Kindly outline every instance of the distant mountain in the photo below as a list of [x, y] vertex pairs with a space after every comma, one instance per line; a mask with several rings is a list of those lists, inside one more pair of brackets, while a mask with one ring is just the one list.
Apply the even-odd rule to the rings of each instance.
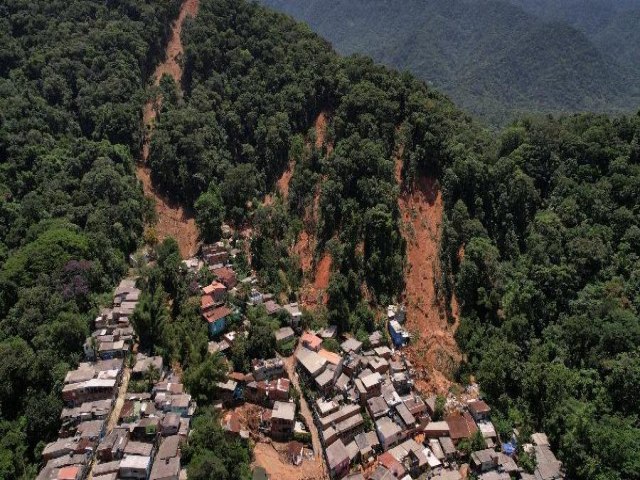
[[342, 54], [364, 53], [385, 64], [410, 71], [443, 90], [466, 109], [492, 123], [498, 125], [519, 112], [598, 111], [632, 111], [637, 110], [640, 72], [640, 44], [636, 18], [627, 14], [640, 0], [620, 0], [619, 4], [602, 0], [581, 1], [571, 0], [565, 3], [585, 7], [579, 13], [563, 7], [564, 2], [549, 0], [401, 0], [260, 0], [265, 4], [305, 21], [316, 31], [331, 41]]

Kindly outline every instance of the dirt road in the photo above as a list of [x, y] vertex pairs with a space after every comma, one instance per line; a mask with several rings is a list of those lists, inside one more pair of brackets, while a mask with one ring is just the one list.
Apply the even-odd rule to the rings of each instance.
[[131, 373], [131, 369], [128, 367], [126, 367], [123, 373], [122, 380], [118, 391], [118, 395], [115, 402], [114, 407], [108, 420], [105, 435], [109, 434], [117, 425], [124, 403], [125, 399], [125, 395], [127, 391]]

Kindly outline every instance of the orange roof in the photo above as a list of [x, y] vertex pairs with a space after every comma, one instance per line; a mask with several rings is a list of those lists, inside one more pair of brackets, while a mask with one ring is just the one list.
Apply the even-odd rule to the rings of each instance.
[[69, 467], [64, 467], [59, 470], [57, 479], [60, 480], [75, 480], [77, 476], [79, 470], [79, 466], [67, 466]]
[[451, 415], [445, 419], [450, 429], [450, 436], [453, 440], [457, 440], [465, 438], [471, 438], [473, 434], [477, 431], [477, 425], [469, 413], [466, 411], [463, 415], [457, 414]]
[[301, 343], [309, 346], [309, 348], [316, 349], [322, 344], [322, 339], [321, 339], [315, 335], [307, 331], [302, 335], [301, 339]]
[[219, 307], [215, 309], [205, 313], [203, 315], [207, 322], [212, 323], [222, 318], [227, 316], [233, 312], [229, 308], [222, 306], [224, 307]]
[[201, 298], [201, 309], [206, 309], [214, 305], [215, 303], [213, 297], [210, 295], [203, 295]]
[[398, 478], [401, 478], [405, 473], [405, 469], [403, 465], [389, 452], [385, 452], [378, 457], [378, 463], [386, 468]]
[[472, 413], [481, 414], [489, 413], [491, 410], [487, 403], [481, 400], [475, 400], [468, 403], [468, 407]]
[[204, 293], [208, 295], [216, 291], [217, 290], [226, 290], [226, 288], [222, 283], [215, 281], [211, 283], [211, 284], [206, 286], [202, 289]]
[[334, 365], [338, 365], [342, 359], [342, 358], [339, 354], [329, 351], [325, 349], [321, 348], [318, 352], [318, 355], [322, 356], [324, 358], [330, 363]]
[[223, 268], [214, 269], [213, 272], [222, 282], [227, 283], [234, 283], [236, 280], [236, 276], [235, 272], [231, 269], [227, 267], [221, 267]]

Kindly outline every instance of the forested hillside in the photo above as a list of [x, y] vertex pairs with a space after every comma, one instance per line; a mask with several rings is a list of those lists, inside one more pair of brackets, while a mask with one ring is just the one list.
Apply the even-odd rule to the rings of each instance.
[[460, 369], [460, 378], [475, 374], [484, 392], [501, 410], [507, 423], [544, 429], [553, 438], [572, 478], [638, 479], [640, 440], [637, 396], [640, 385], [640, 317], [640, 230], [639, 226], [640, 152], [640, 116], [612, 119], [603, 116], [585, 115], [541, 121], [523, 120], [501, 132], [495, 154], [486, 159], [458, 159], [445, 170], [442, 179], [448, 219], [442, 243], [443, 265], [449, 265], [455, 278], [455, 291], [461, 304], [461, 324], [456, 335], [460, 346], [468, 355], [468, 362]]
[[[573, 12], [574, 17], [600, 17], [596, 2], [574, 1], [571, 8], [561, 7], [569, 2], [485, 1], [466, 1], [412, 0], [403, 2], [348, 0], [314, 0], [303, 2], [292, 0], [261, 0], [265, 4], [307, 22], [316, 31], [331, 41], [341, 54], [364, 53], [389, 66], [410, 71], [450, 95], [456, 103], [492, 124], [501, 124], [521, 112], [602, 111], [634, 111], [638, 103], [640, 73], [634, 60], [640, 50], [640, 43], [633, 41], [637, 34], [623, 12], [602, 27], [599, 33], [581, 28], [587, 20], [573, 22], [556, 12]], [[611, 7], [606, 11], [617, 12], [623, 8]]]
[[[164, 105], [150, 157], [158, 181], [189, 203], [204, 195], [238, 225], [254, 225], [252, 253], [262, 278], [288, 292], [299, 281], [296, 258], [288, 250], [306, 219], [305, 211], [318, 191], [319, 219], [313, 227], [319, 240], [316, 256], [328, 246], [333, 258], [328, 307], [330, 320], [344, 331], [368, 330], [368, 303], [363, 303], [361, 284], [369, 286], [374, 306], [400, 294], [403, 251], [396, 200], [400, 188], [410, 188], [423, 175], [438, 177], [445, 198], [446, 223], [442, 244], [442, 294], [455, 289], [463, 315], [457, 337], [469, 360], [458, 371], [461, 381], [476, 373], [486, 394], [503, 414], [501, 426], [517, 425], [523, 431], [542, 428], [550, 434], [573, 478], [636, 478], [640, 435], [634, 398], [638, 390], [639, 276], [638, 210], [640, 117], [614, 119], [591, 115], [521, 122], [503, 131], [496, 140], [472, 125], [441, 96], [406, 75], [398, 75], [357, 57], [342, 59], [332, 54], [324, 43], [291, 21], [250, 4], [211, 0], [202, 4], [199, 16], [186, 31], [185, 97]], [[333, 112], [328, 132], [334, 147], [329, 154], [304, 145], [302, 137], [320, 110]], [[296, 161], [288, 196], [262, 207], [260, 200], [287, 166], [288, 159]], [[393, 179], [393, 153], [404, 145], [403, 186], [397, 187]]]
[[[197, 17], [185, 23], [182, 86], [165, 76], [160, 85], [162, 96], [148, 160], [156, 188], [195, 211], [203, 240], [218, 240], [223, 218], [236, 229], [235, 242], [249, 237], [251, 260], [261, 282], [277, 295], [293, 300], [303, 280], [301, 261], [294, 248], [302, 233], [315, 238], [312, 263], [331, 257], [326, 319], [361, 339], [374, 329], [380, 307], [403, 296], [407, 259], [398, 197], [428, 178], [445, 201], [437, 291], [444, 305], [455, 295], [461, 307], [457, 339], [466, 359], [456, 370], [461, 384], [474, 375], [494, 408], [496, 426], [504, 435], [516, 426], [522, 434], [544, 428], [565, 464], [570, 479], [640, 479], [640, 430], [637, 398], [640, 392], [640, 115], [613, 118], [591, 114], [521, 121], [494, 135], [482, 129], [445, 97], [410, 74], [392, 71], [360, 56], [339, 57], [327, 42], [286, 16], [242, 0], [201, 0]], [[134, 176], [134, 159], [141, 152], [143, 92], [177, 12], [177, 1], [0, 1], [2, 43], [0, 69], [0, 331], [0, 478], [33, 478], [40, 443], [53, 437], [59, 424], [61, 379], [80, 358], [89, 322], [103, 295], [126, 270], [126, 256], [141, 244], [142, 225], [152, 217]], [[167, 239], [156, 248], [157, 264], [142, 275], [146, 293], [136, 322], [151, 322], [151, 310], [163, 329], [142, 329], [141, 343], [184, 367], [184, 384], [203, 407], [215, 398], [221, 357], [209, 355], [193, 282], [182, 270], [177, 243]], [[192, 479], [248, 477], [248, 449], [224, 441], [216, 415], [204, 407], [183, 455]], [[574, 91], [578, 103], [585, 88], [591, 90], [595, 109], [612, 94], [604, 86], [625, 87], [607, 74], [607, 61], [585, 41], [571, 53], [582, 86]], [[229, 354], [235, 366], [274, 353], [268, 318], [252, 315], [249, 339]], [[576, 30], [542, 27], [530, 30], [531, 38], [545, 38], [561, 59], [567, 47], [552, 35], [574, 35]], [[313, 127], [321, 112], [328, 124], [320, 142]], [[285, 171], [290, 178], [286, 195], [275, 188]], [[464, 41], [480, 42], [479, 32], [468, 31]], [[497, 100], [483, 89], [475, 94], [493, 104]], [[533, 43], [514, 47], [534, 56]], [[490, 49], [496, 61], [519, 67]], [[435, 42], [422, 52], [440, 56]], [[529, 18], [516, 10], [509, 21]], [[535, 74], [557, 74], [537, 67]]]
[[145, 203], [132, 171], [142, 137], [141, 120], [145, 80], [157, 60], [179, 2], [173, 0], [146, 2], [136, 0], [111, 2], [83, 0], [9, 0], [0, 3], [0, 219], [0, 478], [34, 478], [41, 445], [56, 437], [62, 405], [60, 392], [65, 373], [81, 359], [83, 344], [102, 295], [127, 271], [126, 256], [137, 246], [145, 215]]

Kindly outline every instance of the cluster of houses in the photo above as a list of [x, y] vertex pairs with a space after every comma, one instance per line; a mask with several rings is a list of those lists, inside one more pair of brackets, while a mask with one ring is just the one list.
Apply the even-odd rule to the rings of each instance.
[[131, 373], [131, 379], [141, 381], [149, 370], [153, 370], [158, 379], [153, 385], [150, 391], [125, 393], [118, 417], [113, 419], [114, 426], [104, 433], [97, 446], [92, 473], [93, 480], [137, 479], [142, 480], [179, 480], [181, 472], [181, 446], [188, 438], [191, 417], [194, 413], [196, 405], [185, 391], [179, 377], [173, 373], [165, 370], [161, 357], [150, 357], [137, 353]]
[[[414, 370], [401, 351], [384, 344], [384, 335], [375, 331], [370, 337], [367, 351], [359, 340], [348, 338], [340, 344], [340, 353], [334, 353], [323, 348], [323, 336], [330, 332], [304, 332], [295, 355], [298, 373], [312, 394], [315, 423], [320, 435], [329, 472], [332, 478], [365, 479], [362, 473], [348, 474], [353, 470], [369, 472], [367, 478], [378, 480], [429, 478], [440, 480], [458, 480], [463, 478], [458, 468], [462, 460], [468, 461], [475, 476], [481, 480], [505, 480], [515, 478], [530, 480], [555, 480], [564, 478], [562, 466], [552, 453], [544, 434], [535, 434], [525, 449], [533, 454], [537, 460], [535, 472], [530, 475], [518, 466], [514, 440], [502, 445], [490, 417], [491, 408], [479, 398], [455, 406], [442, 420], [434, 421], [443, 412], [437, 412], [436, 397], [422, 398], [414, 388]], [[388, 309], [388, 326], [389, 336], [394, 347], [405, 345], [409, 337], [402, 325], [404, 318], [404, 309], [393, 306]], [[484, 447], [467, 458], [458, 448], [479, 437]]]
[[[61, 425], [58, 439], [45, 446], [42, 453], [43, 466], [36, 480], [81, 480], [89, 476], [95, 480], [137, 479], [142, 480], [177, 480], [180, 476], [180, 445], [187, 437], [195, 405], [176, 376], [165, 370], [162, 357], [152, 357], [139, 353], [132, 356], [133, 332], [129, 320], [141, 295], [132, 279], [124, 279], [115, 291], [112, 308], [104, 309], [95, 320], [93, 333], [85, 343], [86, 361], [79, 364], [78, 368], [67, 373], [62, 390], [62, 398], [65, 405], [60, 417]], [[132, 381], [142, 384], [150, 377], [155, 380], [150, 392], [135, 393], [123, 391], [130, 375]]]
[[43, 467], [38, 475], [37, 480], [79, 480], [86, 477], [97, 448], [105, 434], [108, 420], [112, 413], [116, 397], [122, 381], [125, 368], [125, 360], [131, 349], [133, 342], [133, 331], [129, 320], [139, 300], [140, 290], [136, 288], [134, 280], [124, 279], [114, 292], [112, 308], [104, 309], [95, 320], [93, 333], [85, 342], [84, 351], [87, 361], [79, 364], [77, 369], [67, 372], [62, 390], [62, 398], [65, 406], [61, 414], [61, 426], [58, 439], [45, 446], [42, 453]]
[[[352, 337], [344, 338], [337, 353], [325, 348], [328, 339], [338, 340], [335, 325], [318, 331], [300, 331], [301, 311], [298, 304], [278, 305], [272, 297], [252, 288], [248, 298], [249, 305], [263, 305], [270, 316], [285, 310], [290, 323], [276, 331], [275, 338], [278, 345], [289, 342], [296, 346], [294, 355], [297, 372], [312, 407], [314, 423], [319, 433], [328, 470], [332, 478], [365, 478], [362, 473], [349, 474], [354, 471], [368, 472], [366, 478], [377, 480], [428, 478], [439, 480], [463, 479], [458, 466], [467, 461], [475, 476], [482, 480], [504, 480], [513, 478], [544, 480], [564, 479], [562, 467], [540, 435], [535, 435], [531, 445], [524, 445], [537, 460], [535, 473], [529, 476], [519, 465], [512, 443], [502, 444], [490, 419], [490, 408], [483, 400], [475, 399], [453, 408], [447, 416], [437, 421], [436, 397], [422, 398], [414, 388], [414, 370], [401, 349], [410, 342], [411, 337], [404, 324], [406, 314], [403, 307], [392, 305], [387, 310], [387, 331], [375, 331], [369, 336], [366, 349], [362, 342]], [[222, 404], [229, 405], [250, 402], [264, 407], [259, 420], [260, 432], [278, 441], [288, 441], [298, 449], [298, 440], [309, 437], [307, 428], [298, 419], [296, 403], [291, 399], [291, 382], [280, 358], [254, 360], [250, 374], [230, 373], [228, 380], [218, 385]], [[203, 317], [211, 309], [223, 308], [228, 290], [219, 277], [217, 281], [203, 288]], [[242, 429], [240, 419], [232, 410], [223, 419], [223, 429], [246, 439], [252, 433]], [[209, 331], [221, 339], [211, 351], [224, 351], [232, 345], [238, 333], [224, 332], [224, 323]], [[469, 457], [458, 448], [478, 436], [479, 431], [484, 447]]]

